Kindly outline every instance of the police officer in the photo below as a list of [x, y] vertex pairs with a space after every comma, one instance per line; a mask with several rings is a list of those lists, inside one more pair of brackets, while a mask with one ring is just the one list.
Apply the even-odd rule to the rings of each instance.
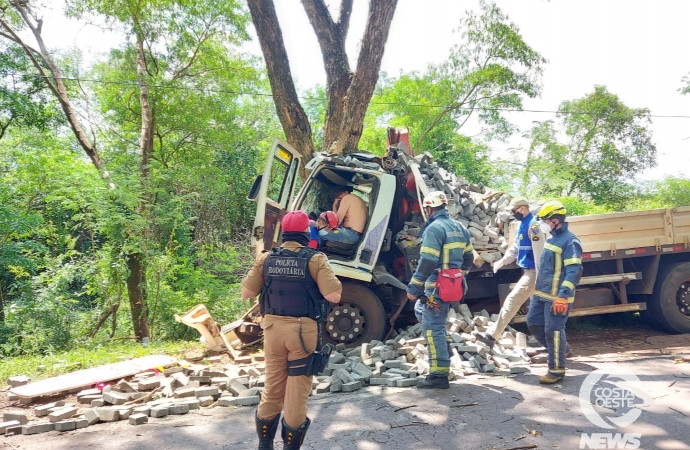
[[407, 294], [409, 299], [416, 300], [415, 313], [421, 323], [428, 350], [430, 369], [427, 378], [417, 384], [418, 388], [425, 389], [431, 388], [440, 389], [450, 388], [448, 378], [450, 363], [449, 347], [446, 338], [445, 324], [450, 303], [438, 298], [436, 290], [436, 282], [440, 271], [444, 269], [460, 269], [467, 273], [473, 262], [472, 247], [468, 230], [460, 223], [452, 219], [446, 208], [448, 202], [445, 194], [439, 191], [429, 192], [422, 202], [428, 218], [427, 222], [422, 230], [422, 240], [418, 265], [408, 285]]
[[271, 450], [284, 404], [285, 410], [282, 422], [282, 437], [285, 449], [299, 449], [311, 422], [307, 415], [307, 402], [312, 383], [312, 374], [308, 371], [311, 355], [318, 354], [320, 320], [324, 320], [327, 312], [324, 308], [327, 302], [340, 303], [342, 285], [328, 265], [326, 256], [309, 248], [309, 218], [303, 211], [294, 211], [285, 215], [282, 221], [282, 246], [260, 255], [253, 264], [242, 283], [242, 299], [251, 298], [261, 293], [261, 308], [264, 315], [261, 325], [264, 333], [265, 371], [265, 385], [255, 418], [260, 450]]
[[507, 326], [522, 306], [532, 295], [535, 290], [537, 258], [541, 253], [546, 236], [539, 230], [539, 225], [530, 210], [528, 200], [517, 196], [511, 202], [509, 207], [513, 216], [520, 222], [515, 243], [509, 247], [504, 256], [493, 264], [494, 274], [502, 267], [515, 261], [523, 270], [522, 276], [508, 295], [500, 311], [498, 320], [485, 332], [474, 332], [476, 338], [492, 347], [497, 339], [499, 339]]
[[543, 384], [553, 384], [562, 380], [565, 374], [566, 354], [566, 344], [565, 325], [574, 300], [575, 291], [582, 274], [582, 248], [579, 239], [569, 230], [566, 221], [566, 209], [560, 202], [551, 201], [544, 204], [538, 214], [541, 232], [552, 234], [546, 241], [540, 260], [534, 294], [531, 300], [527, 317], [527, 326], [540, 344], [548, 349], [548, 372], [538, 380]]

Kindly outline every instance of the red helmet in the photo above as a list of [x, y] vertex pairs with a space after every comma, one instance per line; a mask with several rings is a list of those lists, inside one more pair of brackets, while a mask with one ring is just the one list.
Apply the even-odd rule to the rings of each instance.
[[338, 217], [336, 213], [332, 211], [325, 211], [320, 214], [319, 218], [323, 220], [330, 228], [337, 228], [338, 226], [339, 221]]
[[309, 227], [309, 218], [305, 212], [297, 210], [288, 213], [283, 217], [282, 222], [282, 230], [285, 232], [305, 232]]

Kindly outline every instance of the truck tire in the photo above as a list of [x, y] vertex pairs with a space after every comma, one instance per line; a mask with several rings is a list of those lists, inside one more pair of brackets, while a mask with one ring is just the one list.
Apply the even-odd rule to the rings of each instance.
[[668, 266], [663, 269], [657, 278], [653, 295], [647, 305], [647, 309], [662, 328], [671, 333], [690, 333], [690, 262], [680, 262]]
[[386, 315], [380, 300], [371, 290], [364, 286], [353, 283], [342, 283], [343, 288], [341, 302], [336, 305], [331, 305], [331, 311], [324, 325], [324, 341], [335, 344], [343, 343], [348, 347], [354, 347], [373, 340], [379, 340], [383, 338], [386, 326]]

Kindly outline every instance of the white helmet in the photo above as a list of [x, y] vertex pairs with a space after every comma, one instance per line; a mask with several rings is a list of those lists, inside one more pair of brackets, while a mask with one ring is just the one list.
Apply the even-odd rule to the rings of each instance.
[[429, 207], [436, 208], [440, 206], [448, 203], [446, 194], [440, 191], [432, 191], [425, 196], [423, 200], [423, 207]]

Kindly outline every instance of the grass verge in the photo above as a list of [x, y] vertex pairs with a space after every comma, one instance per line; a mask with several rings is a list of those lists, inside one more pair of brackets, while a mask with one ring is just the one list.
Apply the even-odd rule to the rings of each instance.
[[0, 358], [0, 388], [7, 388], [7, 381], [10, 376], [25, 375], [35, 381], [59, 375], [78, 370], [154, 354], [163, 354], [182, 359], [186, 351], [195, 350], [206, 351], [207, 347], [199, 342], [178, 341], [174, 342], [153, 342], [144, 348], [140, 343], [119, 341], [96, 344], [86, 347], [76, 348], [66, 352], [44, 355], [27, 355], [9, 358]]

